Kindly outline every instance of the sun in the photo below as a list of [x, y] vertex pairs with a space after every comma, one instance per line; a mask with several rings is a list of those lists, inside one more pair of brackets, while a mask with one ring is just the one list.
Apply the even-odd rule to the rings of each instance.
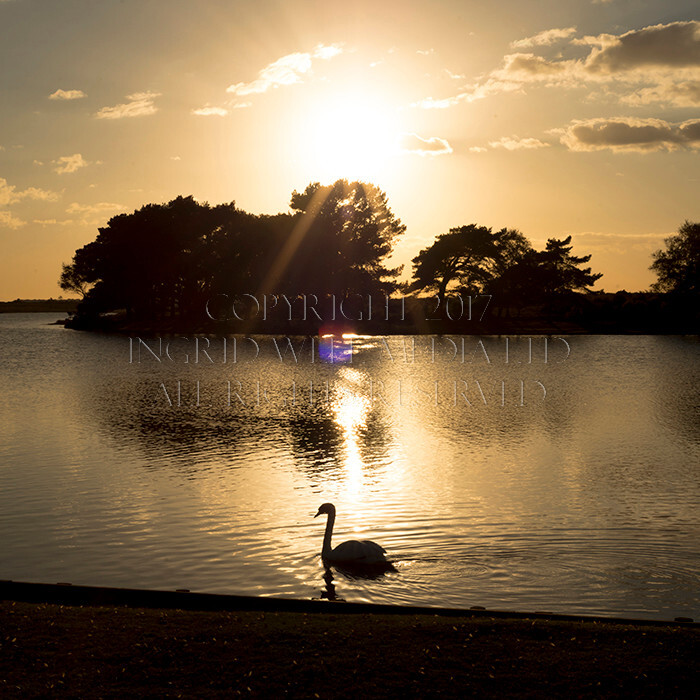
[[381, 96], [360, 90], [345, 90], [345, 91], [322, 95], [312, 103], [304, 118], [303, 159], [316, 178], [327, 181], [339, 178], [370, 180], [379, 178], [387, 173], [396, 154], [398, 127], [396, 112]]

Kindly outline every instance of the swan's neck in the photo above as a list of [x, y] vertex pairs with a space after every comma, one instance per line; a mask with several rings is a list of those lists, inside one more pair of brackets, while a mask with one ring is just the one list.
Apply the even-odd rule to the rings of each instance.
[[322, 552], [322, 558], [327, 556], [332, 552], [331, 543], [332, 532], [334, 526], [335, 516], [335, 512], [329, 512], [324, 536]]

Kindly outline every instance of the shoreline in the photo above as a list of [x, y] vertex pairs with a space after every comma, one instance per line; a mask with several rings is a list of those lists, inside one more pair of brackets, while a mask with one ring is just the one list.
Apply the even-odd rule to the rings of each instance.
[[70, 330], [145, 338], [187, 336], [230, 337], [234, 336], [255, 337], [317, 337], [349, 335], [359, 337], [394, 337], [407, 336], [426, 337], [435, 336], [516, 337], [608, 336], [612, 335], [639, 336], [645, 335], [660, 336], [692, 336], [700, 334], [698, 327], [672, 326], [662, 328], [658, 326], [640, 327], [618, 327], [610, 325], [585, 326], [573, 323], [527, 323], [500, 325], [496, 324], [481, 324], [471, 327], [443, 325], [418, 328], [414, 326], [359, 327], [326, 333], [322, 329], [305, 326], [251, 327], [241, 325], [228, 327], [201, 325], [162, 324], [158, 325], [133, 323], [123, 325], [106, 323], [84, 324], [69, 318], [56, 321], [55, 325], [61, 325]]
[[[560, 697], [571, 694], [577, 697], [625, 696], [642, 697], [678, 697], [691, 692], [700, 679], [696, 658], [700, 645], [698, 624], [592, 619], [561, 619], [550, 616], [484, 611], [451, 611], [462, 614], [441, 614], [432, 609], [403, 610], [401, 614], [350, 607], [354, 604], [302, 601], [316, 611], [259, 609], [201, 610], [164, 607], [117, 607], [104, 599], [98, 604], [80, 605], [77, 595], [72, 603], [0, 601], [0, 686], [4, 697], [67, 696], [83, 698], [141, 696], [214, 698], [231, 696], [322, 698], [388, 697], [405, 692], [411, 697]], [[63, 598], [84, 592], [85, 587], [43, 585], [43, 591]], [[269, 606], [275, 599], [237, 599]], [[173, 593], [172, 602], [201, 594]], [[0, 586], [3, 599], [12, 591], [4, 581]], [[97, 589], [102, 593], [126, 589]]]
[[667, 324], [629, 325], [609, 323], [598, 323], [584, 324], [567, 321], [525, 320], [495, 321], [469, 324], [435, 323], [415, 325], [409, 324], [359, 324], [336, 329], [304, 324], [287, 323], [273, 324], [212, 324], [172, 322], [168, 323], [132, 322], [123, 323], [110, 320], [87, 321], [77, 318], [63, 319], [65, 329], [133, 336], [182, 335], [206, 335], [221, 337], [237, 335], [248, 336], [314, 336], [350, 334], [360, 336], [449, 336], [545, 336], [610, 335], [698, 335], [698, 326], [691, 324]]
[[[642, 322], [619, 322], [612, 320], [591, 320], [583, 322], [560, 318], [549, 319], [529, 316], [505, 318], [492, 318], [465, 323], [461, 322], [368, 322], [348, 323], [337, 327], [291, 321], [269, 323], [223, 322], [190, 322], [180, 319], [152, 321], [128, 321], [120, 316], [106, 315], [88, 318], [77, 315], [70, 315], [55, 321], [50, 325], [61, 325], [70, 330], [119, 335], [151, 337], [166, 336], [207, 336], [218, 337], [243, 336], [296, 337], [321, 336], [325, 334], [339, 336], [346, 333], [362, 336], [483, 336], [514, 337], [537, 336], [624, 335], [685, 336], [698, 334], [700, 326], [696, 323], [667, 319]], [[4, 308], [0, 303], [0, 314], [31, 313], [73, 313], [75, 309], [14, 307], [7, 301]]]
[[424, 615], [457, 618], [479, 618], [483, 617], [515, 620], [521, 619], [583, 623], [635, 625], [639, 626], [696, 628], [700, 632], [700, 622], [688, 617], [677, 617], [672, 619], [634, 618], [611, 616], [559, 613], [544, 611], [524, 611], [487, 609], [481, 606], [463, 608], [417, 605], [399, 605], [384, 603], [362, 603], [313, 599], [287, 598], [196, 592], [186, 589], [168, 590], [76, 585], [66, 582], [53, 584], [6, 580], [0, 580], [0, 601], [11, 601], [40, 604], [52, 604], [74, 606], [111, 606], [131, 608], [174, 609], [193, 611], [224, 612], [241, 611], [316, 614], [370, 614], [393, 615]]

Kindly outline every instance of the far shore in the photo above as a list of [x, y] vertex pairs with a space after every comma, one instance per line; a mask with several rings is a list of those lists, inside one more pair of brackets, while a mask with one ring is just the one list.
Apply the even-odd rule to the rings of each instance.
[[189, 600], [187, 593], [169, 593], [170, 598], [133, 599], [128, 607], [100, 589], [1, 582], [0, 609], [0, 687], [3, 697], [176, 697], [221, 698], [234, 696], [320, 698], [392, 697], [401, 692], [409, 697], [672, 697], [690, 696], [699, 681], [700, 626], [694, 624], [629, 621], [470, 611], [418, 611], [309, 601], [296, 608], [267, 599], [230, 599], [226, 609], [181, 609], [176, 602]]
[[13, 301], [0, 302], [0, 313], [62, 313], [66, 314], [73, 313], [77, 310], [79, 300], [75, 299], [45, 299], [27, 300], [17, 299]]

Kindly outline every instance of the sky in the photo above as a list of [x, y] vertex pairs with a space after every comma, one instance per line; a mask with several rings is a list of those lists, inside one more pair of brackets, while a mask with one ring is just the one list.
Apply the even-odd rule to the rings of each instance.
[[60, 269], [113, 215], [185, 194], [213, 204], [233, 202], [248, 213], [288, 212], [292, 191], [344, 177], [372, 182], [386, 192], [391, 209], [407, 227], [391, 261], [410, 271], [412, 258], [438, 235], [466, 223], [519, 229], [539, 249], [552, 237], [572, 236], [575, 254], [592, 254], [591, 267], [604, 275], [594, 289], [640, 291], [654, 282], [650, 256], [686, 219], [700, 222], [700, 9], [696, 2], [657, 0], [471, 0], [311, 2], [255, 0], [0, 0], [0, 300], [57, 297]]

